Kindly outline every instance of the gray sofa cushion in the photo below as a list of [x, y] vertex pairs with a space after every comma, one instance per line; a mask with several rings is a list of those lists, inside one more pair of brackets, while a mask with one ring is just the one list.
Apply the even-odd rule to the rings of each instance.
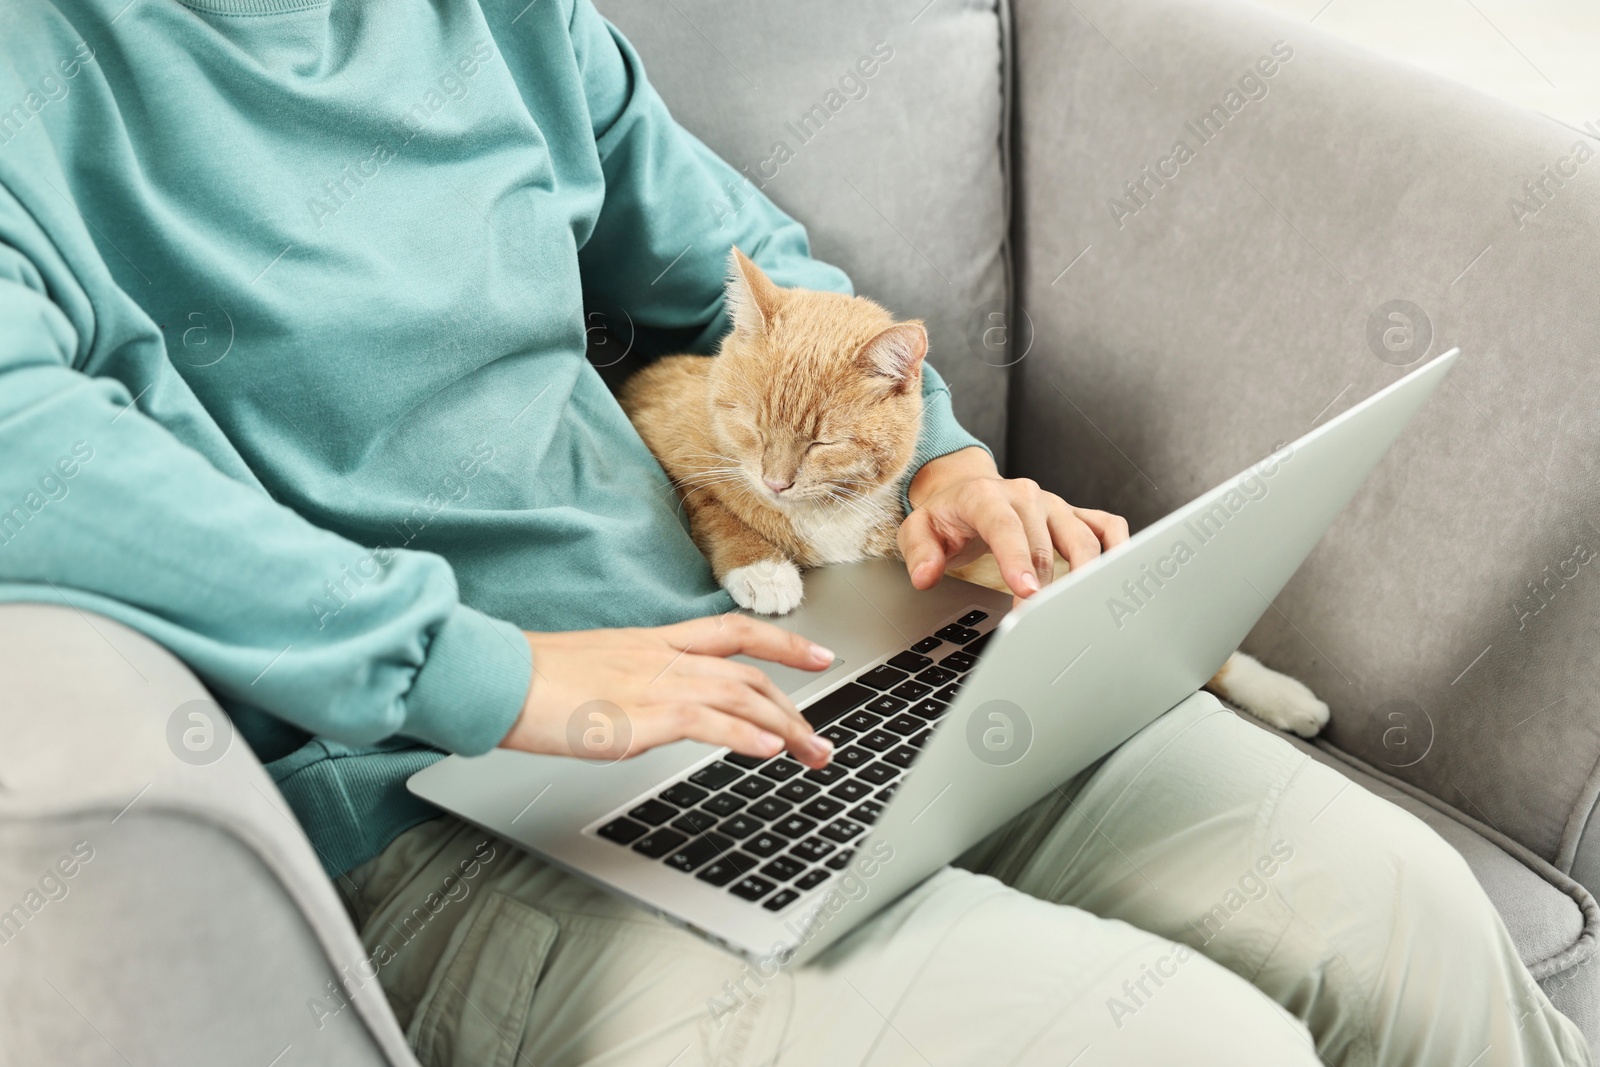
[[[1595, 138], [1378, 58], [1249, 5], [1208, 0], [1152, 0], [1074, 5], [1022, 0], [1017, 3], [1018, 304], [1032, 316], [1040, 341], [1013, 381], [1012, 465], [1083, 503], [1120, 511], [1138, 528], [1404, 373], [1375, 352], [1368, 331], [1390, 299], [1413, 300], [1431, 317], [1434, 353], [1459, 343], [1465, 357], [1254, 631], [1245, 647], [1305, 681], [1333, 706], [1329, 740], [1493, 825], [1568, 870], [1595, 802], [1600, 743], [1600, 527], [1600, 305], [1589, 292], [1600, 271], [1600, 158], [1576, 165], [1572, 146]], [[1280, 40], [1294, 58], [1277, 62], [1263, 98], [1247, 101], [1203, 144], [1186, 125], [1224, 104]], [[1184, 137], [1196, 154], [1135, 205], [1125, 185], [1168, 156]], [[1513, 213], [1545, 166], [1579, 174]], [[1551, 579], [1543, 604], [1528, 586]], [[1597, 556], [1573, 563], [1578, 543]], [[1600, 862], [1575, 868], [1600, 878]]]
[[[642, 54], [649, 76], [680, 122], [750, 175], [773, 174], [762, 191], [808, 226], [816, 254], [845, 268], [861, 291], [902, 316], [928, 320], [932, 362], [952, 385], [957, 413], [969, 429], [997, 449], [1003, 444], [1007, 374], [986, 314], [1007, 308], [1007, 183], [1003, 163], [1002, 18], [994, 0], [884, 6], [833, 0], [803, 4], [732, 5], [711, 0], [599, 0], [600, 11], [615, 22]], [[893, 55], [865, 79], [855, 66], [875, 48]]]

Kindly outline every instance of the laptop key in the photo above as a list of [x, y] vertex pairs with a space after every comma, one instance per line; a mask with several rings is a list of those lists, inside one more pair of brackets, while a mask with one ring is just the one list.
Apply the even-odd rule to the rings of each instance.
[[807, 780], [826, 786], [831, 784], [844, 777], [848, 773], [847, 769], [830, 762], [827, 766], [817, 769], [808, 770], [803, 777]]
[[975, 640], [968, 643], [967, 650], [976, 655], [980, 655], [993, 635], [994, 631], [992, 630], [983, 634]]
[[784, 889], [775, 894], [764, 902], [762, 906], [769, 911], [777, 912], [782, 910], [799, 898], [801, 894], [793, 889]]
[[816, 862], [821, 860], [837, 849], [837, 845], [814, 835], [795, 845], [790, 851], [791, 855], [807, 862]]
[[659, 798], [675, 805], [680, 808], [688, 808], [693, 807], [709, 795], [708, 791], [687, 782], [680, 782], [660, 793]]
[[938, 638], [930, 636], [922, 639], [910, 647], [910, 651], [921, 654], [926, 654], [940, 647], [944, 643]]
[[830, 875], [826, 870], [814, 869], [807, 873], [794, 883], [794, 889], [804, 892], [815, 888], [828, 880]]
[[840, 843], [846, 843], [865, 831], [864, 826], [846, 819], [838, 819], [822, 828], [820, 834]]
[[727, 792], [723, 792], [713, 796], [701, 807], [719, 817], [725, 817], [745, 806], [747, 802], [745, 799]]
[[846, 748], [835, 753], [832, 762], [846, 769], [853, 769], [862, 765], [872, 759], [872, 752], [857, 745]]
[[870, 712], [859, 710], [842, 720], [840, 724], [852, 731], [861, 732], [872, 729], [883, 722], [883, 716]]
[[934, 719], [940, 716], [947, 710], [949, 705], [943, 701], [931, 698], [920, 701], [908, 708], [909, 712], [924, 719]]
[[843, 811], [847, 807], [845, 803], [828, 796], [820, 796], [801, 807], [800, 812], [807, 816], [819, 819], [829, 819]]
[[731, 886], [730, 892], [744, 899], [751, 901], [758, 901], [776, 888], [773, 883], [756, 876], [748, 876]]
[[957, 620], [957, 624], [962, 626], [971, 627], [975, 626], [988, 618], [988, 614], [983, 611], [974, 609]]
[[719, 857], [700, 870], [696, 877], [713, 885], [722, 886], [753, 869], [758, 860], [742, 853], [732, 853]]
[[940, 661], [938, 665], [941, 669], [946, 669], [958, 672], [964, 672], [970, 670], [977, 662], [976, 657], [971, 653], [965, 650], [961, 650], [950, 654]]
[[671, 822], [672, 827], [692, 835], [702, 833], [710, 829], [718, 823], [718, 817], [708, 812], [700, 810], [690, 810]]
[[912, 714], [902, 713], [884, 724], [886, 729], [903, 736], [907, 736], [918, 732], [924, 728], [926, 724], [924, 720]]
[[874, 786], [880, 786], [900, 776], [901, 769], [889, 764], [881, 762], [876, 762], [861, 769], [856, 777]]
[[719, 762], [707, 766], [690, 776], [689, 780], [695, 784], [711, 790], [717, 790], [739, 779], [744, 774], [741, 770], [724, 762]]
[[875, 799], [881, 803], [886, 803], [892, 797], [899, 787], [899, 781], [890, 784], [882, 789], [875, 795]]
[[917, 675], [916, 681], [935, 688], [945, 685], [959, 676], [957, 671], [940, 666], [932, 666]]
[[933, 686], [914, 680], [908, 680], [895, 687], [890, 691], [891, 695], [907, 701], [913, 701], [921, 699], [933, 691]]
[[750, 756], [731, 752], [722, 757], [723, 761], [747, 770], [753, 770], [767, 761], [771, 757]]
[[665, 861], [667, 866], [686, 873], [692, 871], [734, 847], [734, 842], [728, 838], [718, 834], [707, 834], [692, 841], [685, 847], [669, 856]]
[[790, 857], [778, 857], [759, 869], [761, 874], [772, 878], [779, 882], [787, 882], [804, 872], [807, 866], [803, 863]]
[[781, 782], [801, 773], [806, 769], [803, 765], [793, 760], [780, 757], [762, 768], [758, 773], [765, 777]]
[[671, 805], [655, 799], [643, 802], [628, 812], [629, 816], [637, 820], [653, 826], [661, 825], [671, 819], [679, 813], [679, 809]]
[[937, 691], [934, 695], [934, 699], [944, 702], [947, 704], [953, 702], [959, 688], [959, 683], [952, 683]]
[[639, 840], [633, 846], [633, 850], [652, 859], [659, 859], [688, 841], [688, 836], [676, 830], [663, 828], [655, 830]]
[[803, 802], [820, 792], [820, 786], [800, 779], [796, 779], [787, 783], [778, 789], [775, 795], [791, 802], [798, 803]]
[[894, 714], [907, 707], [909, 701], [884, 693], [865, 706], [867, 710], [886, 716]]
[[858, 739], [859, 745], [877, 752], [883, 752], [900, 743], [901, 738], [896, 735], [880, 729], [869, 732]]
[[718, 827], [719, 832], [737, 839], [743, 839], [763, 828], [763, 823], [759, 820], [741, 814], [726, 820]]
[[980, 635], [978, 631], [954, 623], [937, 630], [935, 635], [954, 644], [965, 645]]
[[855, 731], [846, 728], [839, 723], [835, 724], [819, 732], [819, 735], [832, 742], [836, 749], [842, 747], [854, 740], [857, 735]]
[[814, 729], [821, 729], [870, 698], [875, 691], [851, 681], [822, 696], [802, 710], [802, 714]]
[[881, 665], [860, 676], [857, 680], [861, 683], [874, 689], [881, 690], [889, 689], [903, 681], [908, 677], [907, 673], [887, 665]]
[[825, 866], [832, 870], [839, 870], [844, 868], [852, 857], [854, 850], [844, 850], [829, 859], [825, 862]]
[[768, 858], [782, 851], [791, 844], [790, 840], [768, 831], [764, 831], [745, 840], [740, 847], [745, 851], [759, 858]]
[[853, 803], [865, 798], [872, 791], [872, 786], [865, 782], [853, 779], [847, 779], [829, 790], [830, 795], [838, 798], [848, 803]]
[[907, 768], [913, 763], [919, 754], [916, 748], [906, 745], [884, 754], [883, 759], [900, 767]]
[[870, 825], [876, 822], [883, 810], [882, 805], [868, 800], [850, 811], [850, 815], [853, 819]]
[[755, 775], [751, 775], [742, 779], [732, 787], [732, 792], [751, 799], [755, 799], [774, 788], [774, 783], [767, 779]]
[[785, 801], [779, 800], [773, 797], [767, 797], [753, 804], [746, 813], [751, 816], [769, 822], [788, 814], [792, 809], [793, 805]]
[[804, 837], [817, 828], [818, 824], [816, 820], [797, 815], [790, 815], [772, 826], [770, 830], [794, 841]]
[[898, 654], [887, 661], [889, 666], [914, 674], [933, 663], [931, 659], [916, 652], [906, 651]]
[[933, 732], [930, 727], [909, 739], [908, 743], [919, 749], [923, 748], [931, 737]]
[[597, 834], [606, 839], [622, 845], [629, 845], [638, 838], [648, 832], [648, 827], [625, 817], [620, 817], [598, 829]]

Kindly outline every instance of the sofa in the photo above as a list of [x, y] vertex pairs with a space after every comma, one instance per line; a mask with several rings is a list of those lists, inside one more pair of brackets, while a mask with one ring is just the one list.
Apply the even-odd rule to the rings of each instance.
[[[1252, 632], [1244, 648], [1311, 685], [1332, 707], [1332, 724], [1305, 752], [1420, 817], [1460, 851], [1504, 917], [1532, 974], [1558, 1007], [1600, 1043], [1600, 966], [1595, 959], [1600, 873], [1600, 560], [1600, 302], [1580, 294], [1600, 273], [1600, 194], [1587, 170], [1600, 129], [1575, 129], [1367, 54], [1303, 24], [1233, 0], [899, 0], [891, 4], [598, 0], [634, 43], [678, 118], [810, 228], [816, 254], [844, 266], [864, 293], [929, 324], [933, 361], [952, 384], [959, 414], [1013, 473], [1143, 525], [1387, 383], [1426, 355], [1460, 345], [1462, 361]], [[0, 607], [0, 1064], [415, 1064], [377, 986], [355, 972], [364, 952], [311, 848], [267, 775], [184, 665], [142, 635], [68, 605]]]

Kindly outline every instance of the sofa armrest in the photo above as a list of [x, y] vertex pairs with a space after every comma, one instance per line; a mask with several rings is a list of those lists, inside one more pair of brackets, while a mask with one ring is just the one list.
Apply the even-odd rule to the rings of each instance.
[[1013, 470], [1142, 526], [1404, 373], [1401, 367], [1459, 344], [1465, 356], [1246, 642], [1247, 649], [1311, 685], [1334, 709], [1327, 742], [1413, 783], [1600, 888], [1600, 831], [1582, 845], [1599, 784], [1600, 488], [1600, 305], [1590, 292], [1600, 271], [1600, 128], [1579, 131], [1350, 47], [1304, 24], [1225, 0], [1015, 0], [1018, 322], [1032, 327], [1033, 349], [1015, 369], [1010, 440]]
[[303, 833], [267, 775], [194, 676], [162, 647], [113, 621], [59, 605], [0, 604], [0, 998], [12, 1023], [0, 1030], [0, 1061], [11, 1063], [273, 1064], [416, 1065], [377, 982], [352, 978], [367, 955]]

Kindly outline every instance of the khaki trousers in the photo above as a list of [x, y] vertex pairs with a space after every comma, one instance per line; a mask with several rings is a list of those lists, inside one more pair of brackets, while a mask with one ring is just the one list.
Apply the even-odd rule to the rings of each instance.
[[1384, 1065], [1463, 1067], [1591, 1063], [1578, 1029], [1551, 1006], [1524, 969], [1504, 925], [1459, 855], [1420, 821], [1232, 714], [1207, 694], [1197, 694], [806, 965], [786, 970], [753, 966], [450, 817], [418, 826], [340, 883], [383, 986], [422, 1063], [430, 1067], [565, 1067], [578, 1064], [677, 1067], [948, 1065]]

